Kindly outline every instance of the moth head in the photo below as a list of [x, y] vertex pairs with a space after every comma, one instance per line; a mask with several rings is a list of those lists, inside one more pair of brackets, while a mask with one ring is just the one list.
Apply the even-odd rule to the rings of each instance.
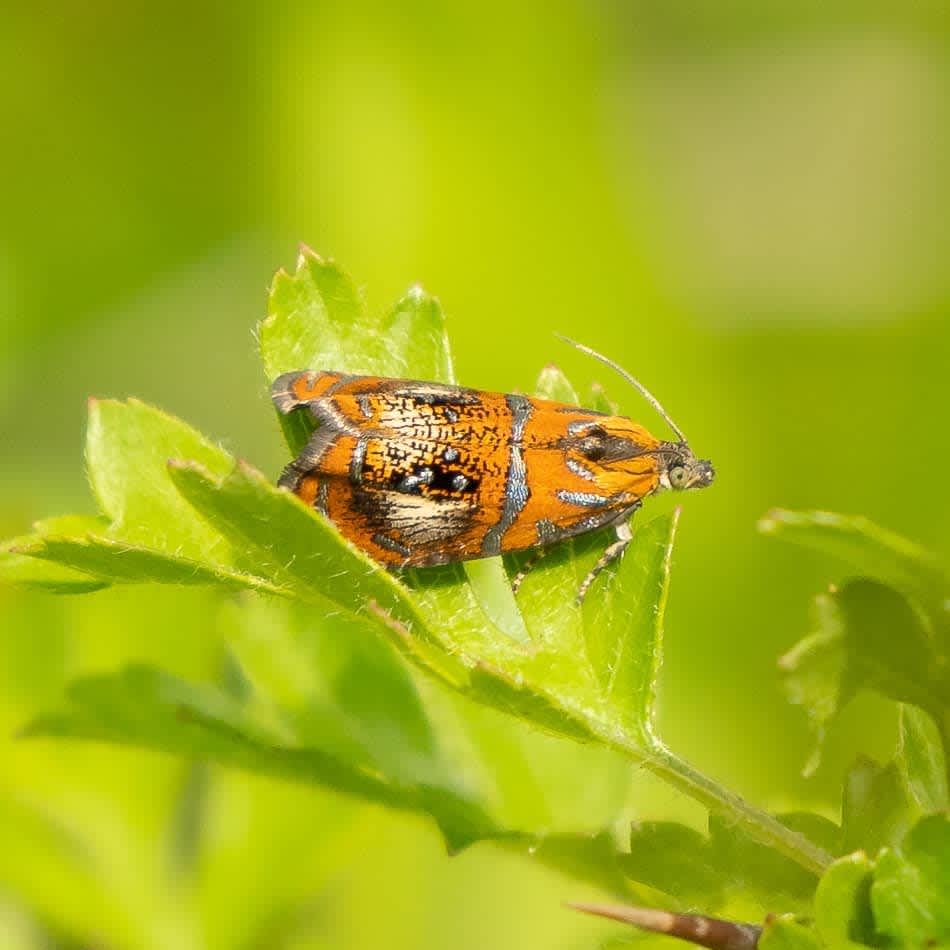
[[[633, 451], [625, 458], [635, 458], [638, 445], [644, 446], [638, 454], [655, 458], [655, 490], [673, 489], [678, 491], [706, 487], [712, 483], [715, 473], [710, 461], [696, 458], [689, 447], [683, 433], [656, 398], [633, 376], [613, 361], [588, 347], [558, 334], [562, 340], [610, 367], [637, 389], [666, 422], [678, 438], [678, 442], [659, 442], [640, 427], [623, 419], [608, 419], [608, 423], [621, 423], [621, 430], [626, 425], [631, 428], [625, 439], [608, 441], [606, 445], [614, 444], [613, 454], [622, 456], [627, 450], [622, 447], [624, 440]], [[605, 436], [610, 435], [606, 427], [601, 427]], [[607, 450], [604, 457], [611, 453]]]
[[706, 487], [712, 483], [715, 473], [710, 460], [696, 458], [686, 443], [664, 443], [657, 453], [659, 464], [659, 482], [661, 488], [679, 491]]

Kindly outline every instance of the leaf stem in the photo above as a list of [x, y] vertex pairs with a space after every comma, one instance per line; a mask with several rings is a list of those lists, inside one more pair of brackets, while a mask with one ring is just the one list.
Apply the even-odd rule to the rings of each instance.
[[803, 835], [785, 826], [773, 816], [749, 803], [741, 797], [699, 771], [671, 751], [657, 737], [650, 737], [651, 752], [644, 756], [641, 745], [630, 740], [613, 744], [634, 757], [646, 768], [712, 811], [730, 817], [751, 837], [760, 843], [777, 851], [817, 876], [821, 876], [834, 860], [833, 856]]

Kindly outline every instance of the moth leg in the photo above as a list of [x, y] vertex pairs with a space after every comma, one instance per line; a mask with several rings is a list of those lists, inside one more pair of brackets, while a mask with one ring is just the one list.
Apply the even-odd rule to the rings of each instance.
[[511, 587], [513, 594], [517, 594], [520, 587], [528, 573], [545, 557], [549, 550], [546, 546], [537, 549], [533, 555], [527, 560], [511, 581]]
[[597, 562], [582, 582], [576, 596], [576, 604], [581, 605], [590, 587], [599, 574], [611, 563], [620, 557], [632, 539], [633, 535], [632, 526], [628, 516], [615, 524], [616, 540], [607, 547]]

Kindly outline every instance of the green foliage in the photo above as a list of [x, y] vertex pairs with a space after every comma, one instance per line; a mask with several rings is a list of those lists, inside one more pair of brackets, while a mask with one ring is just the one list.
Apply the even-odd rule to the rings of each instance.
[[888, 946], [921, 947], [945, 945], [950, 937], [950, 903], [947, 898], [950, 881], [950, 822], [945, 815], [934, 815], [919, 820], [893, 848], [884, 848], [874, 861], [861, 852], [840, 859], [827, 872], [818, 888], [815, 901], [815, 929], [826, 947]]
[[945, 730], [950, 711], [950, 577], [924, 550], [863, 520], [818, 512], [809, 514], [777, 511], [763, 519], [761, 530], [843, 559], [856, 574], [816, 599], [816, 630], [781, 660], [791, 701], [804, 705], [820, 736], [842, 707], [861, 689], [873, 690], [895, 700], [919, 707], [930, 715], [941, 731]]
[[[860, 850], [835, 861], [822, 877], [807, 916], [800, 917], [788, 914], [769, 916], [765, 921], [757, 945], [764, 950], [858, 950], [862, 947], [897, 947], [918, 948], [948, 946], [950, 931], [950, 819], [944, 814], [923, 817], [891, 848], [883, 848], [874, 860]], [[644, 838], [644, 845], [651, 839], [662, 846], [681, 834], [670, 829], [656, 829]], [[716, 943], [715, 947], [750, 947], [747, 935], [738, 928], [729, 943]], [[681, 873], [672, 863], [655, 861], [655, 868], [678, 879]], [[764, 880], [759, 882], [774, 895], [782, 892], [770, 881]], [[637, 923], [645, 929], [656, 929], [650, 922]]]
[[[0, 558], [0, 579], [22, 587], [72, 594], [140, 582], [209, 586], [225, 595], [210, 636], [223, 639], [232, 675], [222, 684], [197, 683], [150, 665], [78, 678], [59, 707], [32, 720], [24, 735], [106, 740], [331, 789], [352, 798], [430, 816], [452, 852], [485, 840], [609, 892], [705, 910], [726, 904], [814, 914], [814, 926], [781, 916], [766, 925], [761, 943], [777, 947], [846, 946], [889, 938], [901, 945], [948, 939], [950, 839], [946, 833], [947, 773], [941, 741], [950, 720], [948, 585], [944, 571], [925, 553], [863, 521], [824, 514], [772, 513], [762, 529], [845, 558], [858, 573], [817, 599], [817, 629], [782, 660], [789, 692], [822, 734], [857, 690], [872, 689], [902, 704], [900, 742], [890, 763], [857, 762], [845, 782], [840, 826], [816, 815], [763, 813], [676, 757], [659, 738], [653, 714], [678, 513], [638, 517], [634, 542], [580, 607], [572, 595], [603, 549], [604, 535], [586, 536], [553, 549], [513, 597], [508, 579], [523, 557], [390, 574], [342, 538], [331, 524], [245, 462], [237, 460], [179, 420], [131, 399], [91, 403], [86, 458], [101, 517], [56, 519], [7, 544]], [[259, 336], [266, 378], [307, 367], [454, 381], [439, 301], [415, 287], [380, 319], [367, 314], [352, 281], [335, 265], [305, 250], [294, 273], [278, 273]], [[630, 764], [649, 770], [710, 809], [706, 833], [672, 822], [631, 822], [625, 794], [636, 775]], [[538, 393], [576, 403], [575, 390], [561, 372], [548, 366], [538, 381]], [[299, 414], [281, 419], [292, 452], [309, 435]], [[595, 807], [571, 792], [571, 776], [604, 795]], [[590, 401], [602, 409], [610, 405], [598, 390]]]
[[822, 945], [820, 941], [810, 929], [795, 920], [784, 917], [777, 917], [766, 924], [758, 945], [763, 950], [820, 950]]
[[[454, 781], [432, 747], [419, 748], [419, 740], [428, 723], [412, 721], [412, 706], [401, 708], [403, 722], [386, 722], [381, 738], [368, 736], [376, 722], [361, 719], [344, 706], [313, 702], [299, 722], [284, 708], [280, 718], [263, 716], [219, 690], [196, 686], [147, 667], [132, 667], [115, 674], [88, 677], [72, 684], [64, 710], [35, 719], [24, 731], [25, 735], [64, 736], [103, 740], [161, 750], [192, 759], [206, 759], [296, 781], [323, 784], [343, 792], [399, 808], [429, 812], [436, 820], [451, 847], [461, 847], [494, 831], [494, 827], [478, 806], [452, 787]], [[372, 667], [367, 672], [369, 684], [359, 683], [359, 690], [381, 684], [386, 690], [373, 701], [390, 701], [398, 691], [390, 676], [373, 676]], [[361, 740], [365, 736], [377, 739], [373, 745]]]
[[[883, 765], [862, 757], [847, 774], [843, 791], [841, 838], [836, 852], [846, 855], [828, 869], [815, 892], [814, 932], [803, 933], [800, 924], [782, 925], [782, 943], [791, 946], [813, 946], [817, 935], [827, 947], [943, 945], [948, 939], [950, 912], [950, 833], [946, 741], [950, 710], [950, 682], [946, 673], [950, 640], [950, 579], [940, 565], [916, 546], [859, 518], [849, 518], [824, 512], [802, 513], [775, 511], [762, 520], [762, 530], [843, 560], [855, 574], [815, 599], [816, 629], [780, 660], [790, 700], [803, 705], [821, 740], [844, 705], [861, 690], [871, 690], [900, 703], [899, 740], [892, 760]], [[762, 945], [775, 943], [772, 926], [763, 933]], [[808, 768], [818, 767], [817, 752]]]
[[[861, 690], [873, 690], [902, 704], [899, 744], [894, 761], [884, 768], [863, 761], [854, 767], [845, 788], [843, 816], [846, 846], [871, 850], [900, 837], [916, 816], [947, 807], [946, 729], [950, 720], [950, 611], [950, 578], [925, 551], [863, 520], [822, 513], [808, 513], [772, 512], [761, 524], [763, 530], [843, 559], [856, 574], [815, 599], [816, 629], [780, 660], [790, 701], [803, 705], [820, 738], [844, 705]], [[817, 767], [817, 751], [809, 767]]]
[[[624, 864], [635, 872], [637, 879], [665, 892], [677, 895], [690, 905], [705, 908], [715, 907], [743, 899], [756, 898], [765, 906], [781, 905], [784, 909], [807, 908], [815, 889], [815, 878], [808, 870], [786, 858], [775, 850], [751, 838], [732, 822], [721, 815], [711, 814], [706, 835], [678, 824], [666, 822], [645, 822], [634, 825], [631, 832], [629, 853], [624, 856]], [[784, 826], [804, 834], [831, 852], [837, 852], [839, 828], [831, 822], [809, 813], [778, 816]]]
[[871, 888], [871, 901], [877, 931], [903, 945], [932, 946], [947, 942], [950, 937], [950, 823], [946, 816], [933, 816], [921, 820], [906, 837], [899, 849], [882, 852], [877, 861]]

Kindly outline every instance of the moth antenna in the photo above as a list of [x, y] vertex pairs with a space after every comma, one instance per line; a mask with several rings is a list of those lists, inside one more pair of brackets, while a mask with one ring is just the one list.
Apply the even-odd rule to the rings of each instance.
[[586, 354], [600, 361], [614, 370], [624, 379], [635, 387], [638, 391], [651, 405], [665, 421], [683, 444], [687, 442], [685, 436], [666, 411], [658, 400], [647, 388], [628, 372], [612, 360], [587, 346], [558, 333], [554, 333], [559, 339]]

